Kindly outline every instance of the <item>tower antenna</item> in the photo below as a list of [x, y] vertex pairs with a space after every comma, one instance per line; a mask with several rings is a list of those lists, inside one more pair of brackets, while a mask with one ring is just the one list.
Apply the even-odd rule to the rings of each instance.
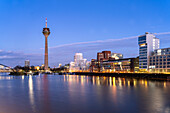
[[47, 16], [46, 18], [46, 29], [47, 27]]

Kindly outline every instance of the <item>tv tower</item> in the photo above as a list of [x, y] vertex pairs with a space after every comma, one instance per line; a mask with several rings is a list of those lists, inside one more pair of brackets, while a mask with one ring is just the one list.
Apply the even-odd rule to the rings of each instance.
[[48, 69], [48, 37], [50, 34], [50, 30], [51, 29], [47, 28], [47, 17], [46, 20], [46, 25], [44, 29], [43, 27], [43, 32], [42, 33], [44, 34], [45, 38], [45, 57], [44, 61], [45, 71], [49, 70]]

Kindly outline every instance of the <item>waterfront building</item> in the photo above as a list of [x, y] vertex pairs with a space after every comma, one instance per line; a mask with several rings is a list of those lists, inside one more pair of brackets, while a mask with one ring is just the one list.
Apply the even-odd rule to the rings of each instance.
[[149, 55], [150, 57], [155, 49], [159, 49], [159, 39], [154, 36], [156, 35], [146, 32], [145, 35], [142, 35], [138, 37], [139, 53], [139, 67], [140, 71], [148, 71], [149, 67]]
[[74, 60], [76, 66], [79, 66], [80, 65], [82, 60], [83, 60], [83, 54], [81, 53], [75, 53]]
[[75, 53], [74, 60], [74, 62], [70, 62], [69, 70], [72, 71], [79, 71], [86, 70], [88, 65], [87, 61], [88, 60], [83, 58], [83, 54], [81, 53]]
[[117, 59], [113, 59], [105, 60], [101, 62], [96, 61], [98, 60], [92, 59], [90, 69], [91, 72], [138, 72], [139, 70], [139, 59], [138, 57], [136, 58], [131, 58]]
[[139, 58], [127, 58], [123, 59], [123, 54], [117, 53], [111, 53], [111, 51], [101, 51], [103, 52], [98, 52], [97, 55], [97, 61], [96, 59], [92, 59], [91, 61], [90, 70], [92, 72], [119, 72], [117, 71], [122, 72], [137, 72], [139, 69]]
[[99, 63], [99, 61], [95, 59], [91, 59], [90, 72], [99, 72], [100, 68]]
[[136, 58], [129, 58], [119, 59], [104, 61], [102, 63], [102, 71], [109, 72], [138, 72], [139, 68], [139, 59], [138, 57]]
[[45, 53], [44, 64], [45, 68], [44, 66], [45, 71], [48, 71], [48, 37], [50, 34], [50, 30], [51, 29], [47, 28], [47, 17], [46, 20], [46, 25], [44, 29], [43, 27], [43, 32], [42, 32], [45, 37]]
[[149, 58], [149, 72], [153, 72], [160, 73], [170, 72], [170, 48], [165, 48], [161, 49], [158, 49], [154, 50], [152, 54]]
[[29, 67], [30, 65], [30, 61], [29, 60], [25, 60], [25, 67]]

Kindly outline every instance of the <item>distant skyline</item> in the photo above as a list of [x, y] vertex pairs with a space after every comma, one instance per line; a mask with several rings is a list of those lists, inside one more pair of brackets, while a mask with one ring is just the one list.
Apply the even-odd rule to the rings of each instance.
[[[138, 55], [138, 48], [134, 48], [137, 47], [136, 39], [130, 39], [119, 41], [120, 46], [116, 47], [115, 46], [117, 43], [115, 41], [111, 41], [107, 46], [105, 42], [101, 42], [97, 40], [121, 39], [125, 37], [128, 37], [141, 35], [147, 32], [155, 33], [170, 32], [170, 22], [169, 24], [170, 16], [170, 0], [101, 0], [31, 0], [2, 0], [0, 1], [1, 19], [0, 17], [1, 25], [0, 30], [1, 35], [0, 48], [0, 63], [11, 66], [15, 66], [15, 64], [24, 65], [24, 60], [29, 58], [31, 65], [41, 65], [43, 62], [44, 46], [45, 40], [41, 30], [45, 27], [45, 18], [48, 17], [48, 27], [50, 28], [51, 32], [48, 40], [50, 49], [49, 50], [49, 62], [50, 66], [58, 65], [58, 63], [69, 63], [73, 58], [75, 52], [82, 52], [87, 59], [96, 58], [96, 52], [104, 49], [110, 50], [113, 52], [123, 52], [124, 56], [129, 57], [134, 55]], [[159, 35], [158, 38], [160, 38], [161, 44], [161, 48], [166, 47], [170, 47], [170, 43], [167, 41], [170, 36], [169, 33], [165, 35]], [[136, 43], [132, 46], [127, 44], [127, 40], [131, 41], [130, 44]], [[122, 44], [124, 44], [124, 48], [122, 50]], [[132, 49], [131, 53], [128, 53], [129, 50]], [[67, 54], [64, 52], [69, 52]]]

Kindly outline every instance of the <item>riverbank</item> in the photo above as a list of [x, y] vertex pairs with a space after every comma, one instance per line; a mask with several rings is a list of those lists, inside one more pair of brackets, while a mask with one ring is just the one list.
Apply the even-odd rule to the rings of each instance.
[[[102, 73], [88, 72], [71, 72], [73, 73], [69, 73], [67, 74], [73, 75], [78, 75], [93, 76], [107, 76], [111, 77], [109, 76], [116, 77], [128, 77], [135, 78], [150, 79], [163, 79], [170, 80], [170, 74], [166, 74], [154, 73]], [[61, 74], [65, 74], [67, 73], [59, 73]]]
[[9, 75], [21, 76], [24, 75], [38, 75], [39, 73], [40, 72], [35, 72], [31, 73], [27, 72], [10, 72]]

